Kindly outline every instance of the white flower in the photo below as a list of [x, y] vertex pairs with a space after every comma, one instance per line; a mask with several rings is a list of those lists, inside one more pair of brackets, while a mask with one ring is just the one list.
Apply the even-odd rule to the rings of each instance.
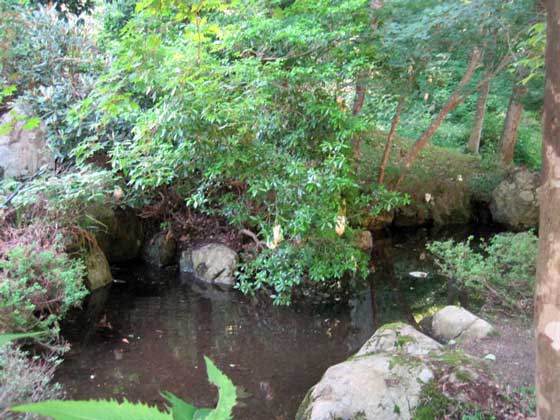
[[426, 193], [425, 196], [425, 201], [428, 203], [432, 201], [432, 195], [430, 193]]
[[338, 235], [341, 236], [344, 234], [346, 225], [346, 216], [342, 215], [338, 215], [336, 219], [336, 225], [335, 230]]
[[457, 181], [459, 182], [463, 182], [463, 179], [461, 174], [460, 173], [457, 177]]
[[282, 240], [282, 233], [281, 226], [278, 224], [273, 227], [273, 241], [276, 245], [280, 243]]

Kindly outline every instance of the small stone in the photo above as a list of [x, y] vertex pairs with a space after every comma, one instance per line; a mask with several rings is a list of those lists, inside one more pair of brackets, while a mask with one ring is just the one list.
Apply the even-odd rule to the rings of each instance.
[[495, 332], [495, 330], [492, 325], [463, 308], [451, 305], [441, 309], [434, 314], [431, 321], [431, 330], [436, 338], [446, 342], [450, 340], [455, 340], [458, 342], [469, 342], [484, 338]]

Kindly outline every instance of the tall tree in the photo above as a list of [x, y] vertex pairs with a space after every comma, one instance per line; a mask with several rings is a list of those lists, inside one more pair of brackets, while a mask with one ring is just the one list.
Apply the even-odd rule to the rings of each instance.
[[474, 120], [473, 125], [469, 139], [468, 144], [468, 149], [473, 153], [478, 154], [479, 152], [480, 145], [485, 114], [488, 95], [490, 88], [490, 81], [486, 81], [488, 82], [482, 84], [478, 91], [478, 95]]
[[543, 124], [543, 161], [540, 194], [540, 211], [539, 252], [537, 270], [537, 282], [535, 300], [537, 417], [541, 420], [560, 419], [560, 247], [560, 218], [557, 213], [560, 205], [560, 0], [547, 0], [547, 44], [545, 57], [546, 77]]
[[513, 161], [515, 147], [519, 125], [522, 119], [523, 109], [522, 99], [527, 90], [525, 86], [521, 83], [516, 82], [513, 87], [507, 111], [502, 134], [500, 140], [500, 157], [501, 163], [505, 166], [510, 165]]

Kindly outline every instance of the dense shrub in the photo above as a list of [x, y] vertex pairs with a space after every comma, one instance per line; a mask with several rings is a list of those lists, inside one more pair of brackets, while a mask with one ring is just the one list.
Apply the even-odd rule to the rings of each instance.
[[57, 359], [53, 357], [40, 358], [32, 357], [14, 346], [0, 346], [0, 418], [7, 420], [26, 420], [39, 419], [40, 416], [29, 414], [18, 414], [10, 412], [9, 408], [20, 404], [61, 398], [63, 394], [61, 386], [53, 382], [54, 371], [58, 363]]
[[0, 7], [0, 42], [3, 47], [0, 53], [0, 87], [12, 86], [18, 88], [12, 94], [20, 107], [28, 113], [40, 118], [46, 125], [47, 140], [60, 156], [65, 156], [83, 134], [80, 129], [70, 125], [68, 120], [69, 112], [76, 103], [85, 98], [95, 83], [95, 78], [102, 66], [102, 61], [93, 41], [92, 26], [80, 22], [75, 16], [67, 16], [66, 20], [61, 19], [54, 6], [40, 6], [36, 9], [25, 6], [5, 4]]
[[483, 299], [490, 305], [497, 305], [506, 310], [511, 311], [522, 310], [527, 311], [531, 306], [536, 270], [537, 245], [538, 239], [532, 231], [520, 233], [505, 233], [496, 235], [488, 242], [482, 242], [477, 251], [473, 245], [473, 237], [469, 237], [466, 241], [458, 243], [452, 240], [432, 243], [428, 245], [428, 249], [434, 256], [442, 274], [454, 279], [459, 287], [465, 288], [475, 296]]
[[11, 332], [26, 332], [36, 330], [50, 330], [53, 337], [57, 334], [59, 321], [71, 307], [78, 305], [87, 293], [83, 281], [85, 270], [83, 263], [77, 259], [71, 259], [63, 250], [62, 239], [54, 227], [32, 225], [21, 229], [14, 229], [4, 226], [0, 236], [0, 333]]
[[[17, 194], [12, 203], [23, 218], [30, 220], [40, 217], [43, 221], [48, 220], [67, 226], [77, 224], [79, 219], [83, 214], [86, 208], [97, 205], [110, 205], [116, 201], [111, 197], [117, 187], [116, 177], [111, 171], [103, 170], [93, 167], [85, 166], [76, 171], [40, 177], [30, 182]], [[2, 183], [0, 183], [0, 197], [2, 194]], [[9, 185], [9, 181], [4, 183]]]

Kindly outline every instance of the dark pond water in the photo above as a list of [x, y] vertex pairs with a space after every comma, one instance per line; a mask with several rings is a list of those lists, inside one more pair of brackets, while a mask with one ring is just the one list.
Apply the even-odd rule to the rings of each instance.
[[452, 236], [460, 238], [471, 232], [421, 230], [376, 240], [376, 249], [384, 250], [372, 256], [378, 268], [374, 278], [378, 290], [374, 297], [375, 305], [371, 305], [371, 294], [367, 291], [347, 310], [316, 313], [311, 310], [278, 307], [251, 300], [235, 292], [225, 292], [205, 287], [178, 276], [175, 270], [153, 271], [141, 265], [121, 267], [114, 271], [114, 277], [125, 282], [113, 284], [111, 288], [92, 295], [81, 312], [64, 327], [64, 334], [73, 346], [58, 371], [58, 381], [64, 384], [70, 398], [78, 399], [101, 398], [123, 398], [161, 404], [160, 391], [168, 390], [198, 406], [213, 406], [218, 392], [207, 382], [203, 359], [207, 355], [244, 391], [245, 397], [235, 411], [235, 420], [292, 419], [307, 390], [318, 381], [327, 367], [342, 361], [357, 350], [374, 331], [374, 322], [378, 324], [407, 318], [406, 312], [418, 313], [446, 299], [445, 280], [433, 275], [418, 280], [408, 275], [409, 271], [434, 271], [424, 251], [425, 240]]

